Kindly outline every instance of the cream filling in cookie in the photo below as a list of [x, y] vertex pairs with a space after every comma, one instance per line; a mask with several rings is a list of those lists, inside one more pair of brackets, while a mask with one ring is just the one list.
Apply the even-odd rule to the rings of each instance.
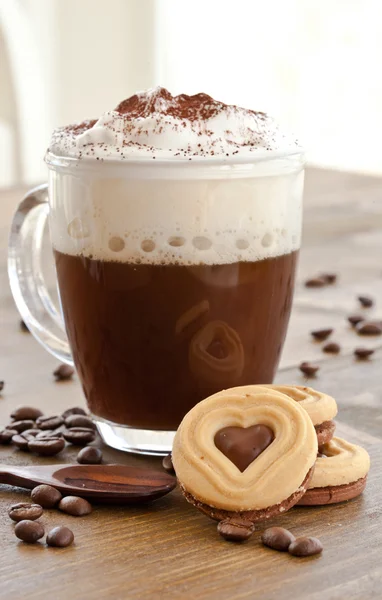
[[336, 402], [334, 398], [322, 392], [317, 391], [312, 388], [303, 386], [275, 385], [267, 385], [265, 386], [283, 393], [299, 403], [306, 411], [309, 415], [314, 425], [319, 425], [324, 422], [334, 419], [338, 411]]
[[[296, 402], [291, 402], [287, 396], [278, 391], [260, 386], [244, 386], [216, 393], [195, 406], [184, 418], [175, 436], [172, 457], [177, 477], [186, 490], [198, 500], [213, 507], [234, 511], [260, 510], [280, 503], [296, 492], [315, 462], [317, 453], [317, 436], [313, 425], [306, 411]], [[215, 435], [226, 427], [250, 428], [256, 425], [267, 426], [273, 433], [274, 439], [243, 472], [215, 445]]]
[[326, 444], [321, 448], [321, 452], [326, 457], [318, 457], [313, 475], [309, 485], [307, 489], [342, 485], [352, 483], [366, 476], [370, 468], [370, 457], [366, 450], [358, 445], [352, 444], [338, 437], [334, 437], [330, 442]]

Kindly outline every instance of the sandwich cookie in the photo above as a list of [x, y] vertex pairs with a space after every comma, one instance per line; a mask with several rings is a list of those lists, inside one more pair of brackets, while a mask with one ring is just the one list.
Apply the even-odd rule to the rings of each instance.
[[334, 437], [330, 442], [322, 447], [317, 458], [315, 469], [306, 494], [299, 500], [298, 505], [323, 505], [332, 504], [352, 499], [360, 495], [365, 488], [367, 477], [370, 467], [370, 457], [366, 450], [358, 445], [352, 444], [340, 438]]
[[232, 517], [239, 517], [253, 522], [275, 516], [286, 511], [299, 501], [308, 487], [317, 455], [318, 446], [315, 429], [307, 413], [298, 402], [292, 402], [288, 396], [276, 390], [260, 386], [245, 386], [222, 391], [197, 404], [184, 418], [175, 436], [172, 454], [173, 465], [182, 491], [187, 500], [208, 516], [219, 521]]
[[310, 417], [316, 430], [319, 447], [329, 442], [333, 437], [335, 429], [335, 424], [333, 420], [338, 411], [336, 402], [334, 398], [322, 392], [317, 391], [312, 388], [303, 386], [273, 385], [265, 386], [288, 395], [292, 399], [298, 402], [306, 411]]

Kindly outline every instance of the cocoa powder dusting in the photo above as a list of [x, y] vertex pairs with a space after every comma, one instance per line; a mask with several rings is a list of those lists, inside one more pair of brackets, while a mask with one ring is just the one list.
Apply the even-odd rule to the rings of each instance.
[[[141, 117], [145, 118], [158, 112], [167, 116], [193, 122], [197, 120], [206, 120], [214, 116], [226, 108], [227, 104], [215, 100], [210, 96], [204, 93], [200, 93], [190, 96], [186, 94], [182, 94], [173, 97], [169, 91], [164, 88], [158, 88], [158, 91], [148, 99], [146, 94], [136, 94], [121, 102], [115, 109], [116, 112], [126, 115], [132, 119]], [[264, 113], [247, 110], [250, 113], [258, 115], [266, 115]]]

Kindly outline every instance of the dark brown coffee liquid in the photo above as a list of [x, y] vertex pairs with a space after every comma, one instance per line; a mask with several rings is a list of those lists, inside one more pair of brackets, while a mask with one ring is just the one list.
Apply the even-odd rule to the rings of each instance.
[[291, 308], [297, 252], [261, 261], [208, 266], [142, 265], [100, 261], [56, 252], [55, 256], [63, 311], [75, 363], [90, 410], [93, 414], [113, 422], [139, 428], [170, 430], [176, 429], [184, 415], [203, 398], [224, 388], [241, 385], [272, 382], [281, 354]]

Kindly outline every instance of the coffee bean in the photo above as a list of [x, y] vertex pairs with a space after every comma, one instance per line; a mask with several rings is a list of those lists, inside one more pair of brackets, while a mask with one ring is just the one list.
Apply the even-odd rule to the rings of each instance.
[[52, 430], [39, 431], [38, 436], [37, 434], [36, 439], [56, 438], [63, 438], [63, 433], [65, 430], [64, 426], [63, 429], [59, 428]]
[[18, 420], [20, 421], [15, 421], [6, 426], [7, 429], [13, 429], [17, 431], [19, 433], [21, 433], [26, 430], [34, 428], [35, 423], [31, 420]]
[[327, 344], [322, 347], [323, 352], [328, 353], [334, 354], [338, 354], [340, 352], [341, 348], [339, 344], [332, 342]]
[[80, 497], [74, 496], [66, 496], [59, 502], [58, 508], [62, 511], [73, 516], [84, 516], [92, 512], [92, 507], [90, 503], [86, 500]]
[[22, 436], [28, 438], [34, 438], [38, 436], [41, 433], [39, 429], [31, 428], [33, 429], [30, 429], [23, 431]]
[[12, 443], [20, 449], [20, 450], [27, 451], [29, 450], [29, 445], [28, 447], [29, 442], [28, 438], [21, 434], [17, 434], [12, 437]]
[[356, 330], [358, 334], [363, 335], [381, 335], [382, 333], [382, 322], [380, 321], [363, 321], [356, 326]]
[[48, 437], [63, 438], [63, 432], [65, 429], [58, 428], [54, 430], [48, 430], [42, 431], [40, 430], [36, 437], [36, 439], [45, 439]]
[[282, 527], [272, 527], [265, 530], [262, 535], [261, 540], [264, 545], [278, 551], [287, 551], [291, 543], [295, 541], [295, 536], [288, 530]]
[[0, 431], [0, 445], [6, 445], [10, 444], [13, 436], [17, 434], [17, 430], [8, 429], [4, 429]]
[[323, 549], [323, 547], [319, 539], [314, 537], [300, 537], [293, 541], [290, 545], [288, 550], [291, 555], [301, 557], [305, 557], [310, 556], [321, 553]]
[[56, 381], [62, 381], [71, 379], [74, 373], [74, 370], [72, 366], [66, 364], [62, 364], [57, 367], [53, 373], [53, 374], [56, 379]]
[[43, 509], [41, 505], [37, 504], [27, 503], [19, 503], [10, 507], [8, 513], [10, 518], [14, 521], [18, 522], [24, 520], [35, 520], [41, 517], [43, 513]]
[[307, 377], [314, 377], [318, 371], [320, 367], [311, 363], [305, 361], [300, 364], [299, 368], [302, 373]]
[[63, 433], [65, 440], [72, 444], [81, 446], [86, 445], [91, 442], [95, 440], [95, 433], [93, 429], [86, 428], [82, 427], [74, 427], [67, 430]]
[[103, 456], [101, 450], [95, 447], [91, 446], [83, 447], [79, 452], [77, 456], [77, 462], [81, 464], [101, 464]]
[[20, 406], [13, 410], [11, 414], [11, 418], [17, 421], [24, 420], [28, 420], [35, 421], [39, 417], [43, 415], [42, 411], [34, 407], [26, 406]]
[[48, 416], [43, 416], [39, 417], [36, 421], [36, 425], [42, 430], [52, 430], [61, 426], [64, 422], [63, 418], [59, 415], [53, 415], [55, 416], [46, 417]]
[[332, 328], [328, 328], [326, 329], [316, 330], [311, 332], [311, 334], [315, 340], [321, 341], [325, 340], [333, 333], [333, 329]]
[[336, 283], [338, 277], [337, 274], [331, 273], [324, 273], [320, 275], [320, 278], [324, 279], [326, 282], [326, 283], [330, 285]]
[[41, 523], [30, 520], [22, 520], [16, 524], [14, 531], [17, 538], [27, 543], [35, 543], [44, 536], [45, 532], [43, 525]]
[[363, 360], [367, 359], [374, 353], [374, 349], [370, 349], [361, 347], [354, 349], [354, 354], [358, 359]]
[[69, 409], [68, 409], [61, 414], [63, 415], [61, 415], [64, 420], [66, 420], [66, 418], [72, 415], [82, 415], [87, 416], [87, 414], [85, 410], [83, 408], [79, 407], [74, 407]]
[[175, 472], [172, 460], [172, 456], [173, 455], [169, 454], [168, 455], [164, 457], [162, 461], [162, 465], [165, 471], [170, 474], [174, 475], [176, 473]]
[[77, 427], [83, 427], [93, 429], [97, 428], [96, 427], [91, 418], [87, 416], [81, 415], [74, 415], [76, 414], [68, 416], [65, 420], [65, 426], [70, 429], [70, 428]]
[[254, 531], [254, 525], [251, 521], [244, 519], [232, 517], [219, 522], [217, 526], [217, 529], [220, 535], [225, 539], [229, 541], [241, 542], [246, 540], [250, 538]]
[[362, 306], [362, 307], [367, 308], [373, 307], [374, 301], [371, 297], [367, 296], [358, 296], [358, 300]]
[[352, 315], [348, 317], [348, 319], [349, 323], [354, 327], [358, 325], [360, 322], [364, 321], [364, 317], [363, 317], [359, 315]]
[[20, 320], [20, 323], [19, 323], [21, 331], [28, 333], [30, 333], [30, 332], [27, 326], [23, 320]]
[[28, 447], [30, 451], [43, 456], [53, 456], [57, 454], [63, 450], [65, 446], [65, 442], [63, 438], [53, 437], [45, 437], [47, 438], [37, 439], [37, 438], [28, 441]]
[[305, 282], [305, 286], [309, 288], [317, 288], [326, 286], [329, 282], [323, 277], [316, 277], [314, 278], [309, 279]]
[[55, 488], [49, 485], [41, 484], [33, 489], [31, 492], [31, 499], [35, 502], [40, 505], [44, 508], [52, 508], [57, 505], [62, 498], [62, 494]]
[[2, 380], [0, 380], [0, 392], [2, 392], [4, 388], [5, 382]]
[[47, 545], [53, 547], [66, 547], [72, 544], [74, 540], [74, 535], [72, 531], [68, 528], [63, 526], [57, 526], [50, 531], [47, 536], [46, 541]]

